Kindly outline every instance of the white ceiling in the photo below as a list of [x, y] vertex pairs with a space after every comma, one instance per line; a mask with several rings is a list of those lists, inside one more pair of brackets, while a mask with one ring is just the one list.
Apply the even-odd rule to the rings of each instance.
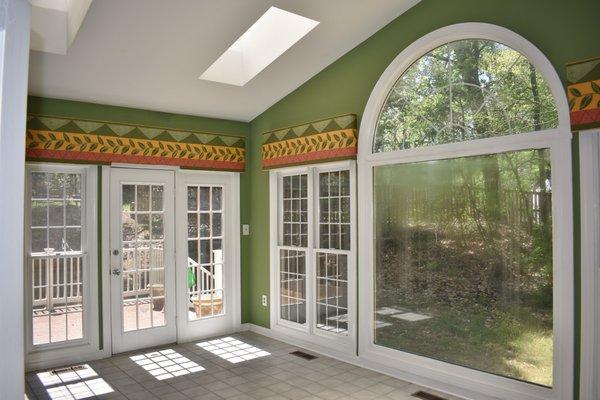
[[[419, 0], [216, 0], [102, 0], [93, 2], [77, 35], [66, 56], [32, 51], [30, 59], [29, 92], [34, 95], [124, 106], [176, 113], [249, 121], [415, 4]], [[243, 33], [272, 5], [321, 22], [318, 26], [243, 87], [200, 80], [199, 76]]]

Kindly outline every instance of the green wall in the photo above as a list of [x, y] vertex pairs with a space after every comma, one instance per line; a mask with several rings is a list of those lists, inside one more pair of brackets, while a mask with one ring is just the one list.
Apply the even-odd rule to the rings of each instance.
[[[403, 49], [422, 36], [438, 28], [461, 22], [487, 22], [508, 28], [528, 39], [546, 55], [564, 82], [566, 63], [599, 55], [598, 20], [600, 13], [600, 0], [425, 0], [402, 15], [325, 69], [249, 123], [164, 113], [135, 109], [33, 97], [29, 97], [29, 113], [106, 120], [174, 128], [248, 135], [246, 172], [241, 174], [241, 222], [250, 224], [251, 236], [242, 236], [241, 244], [242, 280], [242, 321], [269, 327], [269, 309], [260, 305], [260, 295], [269, 293], [269, 245], [268, 174], [260, 169], [260, 133], [274, 129], [346, 113], [356, 113], [360, 118], [373, 87], [386, 67]], [[579, 185], [577, 147], [573, 146], [574, 186], [576, 309], [576, 336], [579, 334], [579, 217], [578, 195]], [[575, 343], [577, 358], [580, 353]]]
[[[34, 114], [72, 118], [88, 119], [144, 125], [148, 126], [207, 132], [243, 135], [250, 136], [250, 123], [236, 121], [160, 112], [138, 109], [73, 101], [29, 96], [28, 101], [28, 113]], [[249, 202], [248, 198], [250, 183], [248, 173], [241, 173], [240, 177], [241, 207], [240, 205], [241, 223], [248, 223], [249, 217]], [[242, 253], [241, 262], [243, 283], [248, 280], [248, 260], [249, 236], [241, 236], [241, 247]], [[247, 320], [248, 311], [247, 302], [242, 301], [242, 310], [243, 320]], [[246, 297], [247, 286], [242, 287], [242, 300]], [[102, 280], [99, 278], [99, 293], [102, 294]], [[101, 238], [102, 228], [99, 223], [98, 238]], [[100, 180], [98, 186], [99, 197], [102, 189]], [[102, 310], [100, 301], [99, 311], [100, 319], [102, 318]], [[100, 338], [102, 344], [102, 324], [100, 324]], [[98, 209], [99, 219], [103, 210]], [[101, 253], [99, 259], [98, 265], [101, 266]]]
[[[252, 184], [250, 194], [250, 220], [252, 232], [249, 254], [249, 278], [244, 284], [250, 305], [248, 316], [251, 322], [265, 327], [269, 327], [269, 310], [260, 304], [260, 295], [269, 293], [269, 258], [268, 173], [260, 169], [260, 133], [278, 128], [345, 113], [356, 113], [360, 119], [372, 89], [385, 69], [400, 52], [413, 42], [429, 32], [448, 25], [465, 22], [483, 22], [503, 26], [523, 36], [539, 48], [552, 63], [564, 83], [565, 79], [565, 63], [600, 55], [599, 27], [600, 0], [445, 0], [424, 0], [396, 19], [267, 110], [251, 122], [251, 134], [248, 170]], [[579, 257], [579, 214], [578, 193], [579, 189], [577, 140], [573, 149], [574, 171], [574, 186], [576, 310], [576, 341], [579, 341], [580, 266]], [[575, 342], [577, 366], [579, 354], [578, 343]], [[574, 374], [578, 380], [578, 366]]]
[[242, 135], [248, 135], [250, 131], [248, 123], [228, 120], [162, 112], [92, 103], [29, 96], [27, 113], [51, 116], [86, 119], [144, 125], [148, 126], [205, 132], [224, 133]]

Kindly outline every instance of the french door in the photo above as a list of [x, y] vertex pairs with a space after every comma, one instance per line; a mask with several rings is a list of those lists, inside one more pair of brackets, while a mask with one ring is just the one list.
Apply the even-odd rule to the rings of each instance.
[[136, 168], [110, 168], [110, 253], [112, 352], [116, 353], [178, 341], [182, 342], [237, 331], [240, 323], [239, 232], [239, 177], [232, 173], [188, 171], [171, 171]]
[[167, 171], [142, 169], [111, 168], [110, 209], [110, 248], [112, 349], [115, 353], [177, 341], [176, 324], [175, 258], [174, 203], [174, 171]]
[[240, 288], [239, 279], [239, 203], [238, 176], [231, 173], [186, 171], [179, 171], [176, 179], [177, 237], [177, 270], [176, 274], [178, 298], [178, 339], [182, 341], [228, 333], [238, 330], [240, 322], [239, 297]]

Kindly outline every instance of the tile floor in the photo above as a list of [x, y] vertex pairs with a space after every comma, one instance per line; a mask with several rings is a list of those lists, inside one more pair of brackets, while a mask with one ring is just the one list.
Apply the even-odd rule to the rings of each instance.
[[[417, 400], [411, 394], [423, 388], [410, 383], [320, 355], [314, 360], [307, 360], [288, 354], [298, 348], [251, 332], [245, 332], [224, 337], [136, 351], [89, 363], [83, 368], [66, 368], [57, 373], [43, 371], [31, 372], [26, 375], [28, 399], [68, 400], [73, 399], [169, 400], [206, 399], [259, 400], [340, 399]], [[446, 399], [453, 400], [458, 398], [429, 391]]]

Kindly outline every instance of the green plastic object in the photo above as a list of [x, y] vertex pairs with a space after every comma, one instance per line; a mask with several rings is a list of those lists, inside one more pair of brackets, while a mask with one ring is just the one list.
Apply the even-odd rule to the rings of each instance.
[[193, 268], [188, 268], [187, 279], [188, 287], [190, 288], [196, 285], [196, 276], [194, 273]]

